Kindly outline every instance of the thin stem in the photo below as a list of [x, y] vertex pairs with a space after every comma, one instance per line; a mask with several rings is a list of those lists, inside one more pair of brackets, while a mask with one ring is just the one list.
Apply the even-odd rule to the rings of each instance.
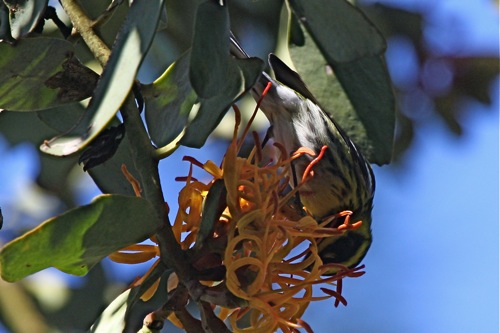
[[60, 0], [61, 5], [69, 17], [75, 28], [80, 34], [92, 53], [103, 67], [108, 61], [111, 52], [109, 48], [93, 30], [93, 22], [86, 14], [77, 2], [73, 0]]
[[159, 244], [161, 255], [161, 259], [167, 267], [173, 268], [178, 275], [181, 281], [188, 281], [191, 277], [189, 266], [184, 258], [184, 253], [181, 249], [172, 231], [168, 215], [168, 210], [163, 195], [158, 170], [158, 161], [154, 158], [155, 148], [151, 145], [150, 140], [134, 101], [132, 94], [130, 94], [121, 109], [122, 114], [126, 130], [126, 136], [130, 144], [131, 154], [134, 158], [135, 165], [140, 177], [143, 191], [143, 197], [150, 201], [154, 205], [160, 220], [164, 222], [163, 227], [157, 232], [156, 236]]

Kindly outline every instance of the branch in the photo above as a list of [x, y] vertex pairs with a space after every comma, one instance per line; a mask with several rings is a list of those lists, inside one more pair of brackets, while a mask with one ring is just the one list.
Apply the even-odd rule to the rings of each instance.
[[93, 22], [85, 13], [78, 3], [73, 0], [59, 0], [62, 6], [73, 24], [74, 27], [82, 37], [92, 53], [100, 63], [104, 67], [108, 60], [111, 52], [107, 45], [102, 40], [93, 30]]
[[[186, 286], [190, 296], [195, 296], [199, 303], [202, 312], [204, 329], [208, 332], [229, 332], [226, 326], [215, 316], [207, 303], [201, 301], [205, 298], [222, 304], [229, 303], [233, 306], [238, 306], [241, 301], [225, 290], [207, 289], [203, 288], [195, 278], [185, 255], [177, 241], [172, 230], [168, 215], [168, 208], [165, 203], [159, 177], [157, 153], [152, 144], [134, 100], [134, 95], [130, 92], [120, 110], [122, 115], [126, 133], [126, 138], [130, 144], [130, 153], [133, 158], [136, 170], [138, 170], [143, 192], [143, 197], [151, 202], [154, 206], [159, 218], [163, 225], [156, 235], [160, 249], [160, 257], [163, 263], [175, 271], [182, 285]], [[107, 64], [111, 51], [93, 30], [94, 22], [90, 20], [79, 5], [73, 0], [60, 0], [63, 7], [70, 18], [75, 28], [80, 34], [94, 56], [104, 68]], [[200, 321], [193, 322], [188, 318], [189, 314], [183, 305], [176, 312], [177, 316], [186, 323], [190, 323], [194, 331], [199, 331]], [[145, 326], [152, 325], [155, 330], [162, 321], [150, 320], [149, 316]], [[209, 290], [213, 292], [205, 294]]]
[[168, 267], [174, 269], [182, 282], [190, 280], [192, 275], [184, 254], [174, 236], [168, 215], [168, 209], [165, 203], [158, 173], [158, 162], [154, 157], [155, 149], [152, 145], [134, 101], [134, 96], [130, 93], [121, 109], [121, 113], [123, 117], [127, 135], [125, 136], [130, 143], [131, 149], [131, 154], [134, 158], [136, 169], [138, 170], [141, 181], [143, 192], [143, 196], [153, 204], [159, 216], [160, 220], [164, 222], [163, 226], [156, 234], [160, 249], [162, 262]]
[[[139, 171], [145, 198], [153, 203], [160, 219], [165, 224], [156, 235], [160, 248], [162, 261], [166, 266], [174, 269], [178, 275], [181, 281], [187, 281], [191, 279], [191, 274], [183, 253], [172, 232], [167, 210], [160, 183], [158, 171], [158, 162], [155, 157], [155, 152], [136, 106], [133, 95], [129, 94], [121, 109], [128, 140], [129, 140], [136, 167]], [[94, 31], [93, 26], [94, 22], [88, 17], [78, 3], [73, 0], [61, 0], [61, 4], [72, 22], [74, 27], [80, 34], [90, 50], [104, 68], [107, 64], [111, 51]]]

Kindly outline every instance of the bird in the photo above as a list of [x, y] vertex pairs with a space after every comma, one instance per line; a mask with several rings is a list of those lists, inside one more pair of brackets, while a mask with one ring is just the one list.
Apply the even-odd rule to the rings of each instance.
[[[268, 58], [268, 63], [275, 74], [276, 80], [264, 71], [251, 89], [251, 93], [255, 100], [259, 100], [264, 90], [271, 82], [271, 86], [261, 101], [260, 108], [268, 119], [274, 141], [280, 143], [290, 155], [302, 146], [317, 153], [326, 146], [323, 157], [312, 167], [313, 175], [299, 186], [298, 191], [301, 203], [307, 212], [317, 221], [332, 220], [328, 227], [336, 228], [345, 223], [345, 218], [355, 221], [363, 221], [358, 228], [349, 228], [340, 235], [318, 239], [318, 253], [324, 264], [334, 264], [322, 275], [334, 275], [340, 270], [339, 265], [349, 268], [358, 266], [366, 254], [372, 242], [372, 232], [371, 228], [373, 203], [375, 188], [375, 178], [370, 164], [339, 124], [325, 111], [303, 81], [299, 74], [286, 65], [279, 57], [271, 53]], [[293, 175], [290, 185], [295, 186], [314, 157], [305, 154], [293, 161]], [[230, 53], [238, 59], [250, 58], [238, 41], [233, 33], [230, 33]], [[339, 214], [350, 210], [352, 214]]]

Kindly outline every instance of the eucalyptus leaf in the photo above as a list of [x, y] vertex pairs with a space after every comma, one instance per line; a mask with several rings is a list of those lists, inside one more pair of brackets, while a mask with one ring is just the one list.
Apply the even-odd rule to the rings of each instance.
[[79, 103], [71, 103], [49, 109], [43, 110], [36, 112], [38, 118], [57, 133], [65, 133], [69, 131], [77, 131], [83, 133], [86, 129], [82, 127], [81, 123], [85, 116], [85, 108]]
[[111, 253], [129, 245], [142, 241], [155, 232], [162, 225], [151, 203], [143, 198], [112, 195], [100, 195], [90, 204], [73, 209], [59, 216], [49, 219], [36, 228], [7, 244], [0, 252], [0, 259], [1, 275], [4, 280], [11, 282], [17, 281], [27, 276], [49, 267], [54, 267], [66, 273], [81, 276], [85, 275], [96, 264]]
[[230, 106], [243, 94], [253, 86], [260, 75], [264, 67], [264, 62], [258, 58], [242, 59], [234, 59], [230, 58], [228, 74], [223, 82], [219, 82], [219, 94], [209, 99], [204, 99], [200, 98], [201, 105], [196, 116], [188, 126], [184, 135], [180, 141], [181, 145], [197, 148], [202, 147], [208, 137], [220, 122]]
[[180, 134], [187, 124], [190, 111], [197, 100], [196, 94], [192, 88], [189, 79], [189, 59], [190, 53], [189, 51], [184, 54], [167, 69], [161, 77], [151, 84], [143, 87], [142, 92], [147, 106], [145, 114], [146, 121], [151, 138], [158, 147], [162, 147], [167, 145]]
[[339, 80], [342, 84], [361, 122], [365, 128], [368, 139], [372, 148], [367, 154], [368, 161], [380, 165], [387, 164], [391, 162], [393, 151], [395, 124], [395, 99], [384, 57], [375, 55], [357, 61], [351, 64], [339, 64], [332, 66]]
[[[19, 111], [31, 111], [47, 109], [60, 105], [76, 101], [89, 97], [97, 80], [97, 75], [79, 63], [77, 59], [73, 57], [74, 48], [72, 44], [64, 40], [54, 38], [39, 37], [20, 40], [15, 46], [0, 42], [0, 109], [5, 109]], [[38, 98], [26, 98], [26, 96], [35, 96]]]
[[0, 1], [0, 42], [5, 42], [11, 44], [15, 42], [15, 41], [11, 35], [9, 20], [9, 10], [3, 1]]
[[217, 179], [210, 188], [203, 206], [202, 219], [196, 242], [196, 246], [201, 246], [206, 238], [210, 237], [213, 233], [215, 223], [218, 222], [220, 217], [227, 205], [226, 202], [227, 189], [226, 189], [224, 181], [221, 179]]
[[94, 333], [124, 332], [125, 327], [125, 316], [128, 306], [128, 300], [131, 289], [127, 289], [117, 297], [109, 304], [89, 330], [89, 332]]
[[229, 15], [227, 6], [221, 6], [217, 1], [206, 1], [198, 6], [190, 62], [190, 77], [191, 83], [198, 96], [207, 99], [218, 95], [221, 83], [225, 80], [230, 70], [229, 45]]
[[79, 151], [95, 138], [108, 124], [112, 120], [132, 88], [139, 68], [150, 46], [155, 34], [161, 12], [164, 4], [164, 0], [151, 0], [147, 1], [133, 1], [126, 19], [120, 31], [108, 62], [99, 81], [87, 111], [93, 118], [86, 124], [87, 132], [81, 135], [76, 134], [55, 138], [49, 142], [44, 144], [39, 148], [46, 153], [58, 156], [65, 156]]
[[9, 10], [9, 19], [12, 38], [18, 39], [26, 35], [34, 29], [40, 20], [42, 20], [47, 6], [48, 0], [3, 0]]
[[395, 122], [395, 101], [390, 79], [383, 56], [379, 55], [369, 55], [344, 63], [335, 62], [334, 57], [321, 51], [325, 49], [316, 44], [307, 30], [303, 28], [304, 46], [290, 45], [290, 54], [296, 68], [314, 95], [325, 110], [330, 113], [357, 145], [369, 161], [380, 165], [389, 163], [392, 157]]
[[289, 0], [292, 10], [299, 20], [307, 29], [323, 53], [329, 55], [334, 62], [348, 62], [363, 58], [368, 56], [379, 55], [385, 51], [386, 45], [385, 39], [375, 26], [371, 22], [357, 7], [345, 0]]

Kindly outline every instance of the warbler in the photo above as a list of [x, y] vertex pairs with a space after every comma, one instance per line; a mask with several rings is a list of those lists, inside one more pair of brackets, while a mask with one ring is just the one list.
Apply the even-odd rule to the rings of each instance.
[[[306, 147], [318, 154], [325, 145], [327, 148], [323, 156], [312, 168], [313, 174], [298, 189], [301, 202], [306, 209], [318, 222], [346, 210], [352, 211], [351, 221], [363, 221], [359, 228], [345, 231], [342, 235], [325, 238], [318, 241], [318, 252], [324, 264], [335, 263], [352, 268], [358, 265], [366, 254], [372, 242], [371, 217], [375, 187], [375, 180], [371, 166], [342, 128], [324, 111], [298, 74], [290, 68], [274, 54], [269, 54], [269, 63], [275, 74], [276, 81], [264, 71], [250, 92], [257, 101], [270, 81], [272, 85], [259, 106], [272, 126], [272, 135], [275, 141], [283, 145], [288, 153], [292, 153], [301, 147]], [[305, 170], [315, 157], [304, 155], [293, 162], [295, 176], [293, 178], [300, 181]], [[231, 54], [239, 59], [249, 57], [231, 33]], [[344, 222], [344, 217], [333, 218], [330, 227], [337, 227]], [[339, 269], [333, 268], [324, 275], [334, 275]], [[291, 181], [291, 187], [296, 186], [297, 182]]]

